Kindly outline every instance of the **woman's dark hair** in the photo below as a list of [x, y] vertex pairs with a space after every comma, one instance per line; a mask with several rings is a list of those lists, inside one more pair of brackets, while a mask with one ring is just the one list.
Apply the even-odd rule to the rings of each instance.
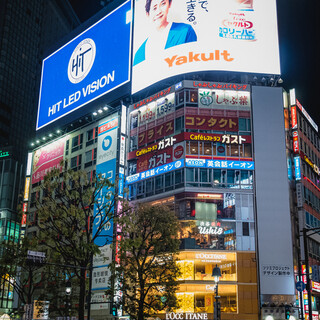
[[[146, 0], [146, 2], [145, 9], [147, 14], [149, 14], [152, 0]], [[171, 4], [172, 0], [169, 0], [169, 6]]]

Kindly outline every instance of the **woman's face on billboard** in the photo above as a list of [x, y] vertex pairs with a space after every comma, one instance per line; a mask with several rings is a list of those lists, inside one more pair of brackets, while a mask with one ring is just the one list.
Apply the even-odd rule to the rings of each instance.
[[167, 17], [170, 6], [169, 0], [152, 0], [149, 13], [149, 17], [157, 29], [165, 28], [168, 24]]

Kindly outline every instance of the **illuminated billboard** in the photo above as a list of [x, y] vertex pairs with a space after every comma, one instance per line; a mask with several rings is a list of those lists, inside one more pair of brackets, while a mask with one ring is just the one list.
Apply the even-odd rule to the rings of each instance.
[[269, 74], [280, 74], [279, 49], [277, 27], [276, 0], [212, 0], [208, 1], [162, 0], [135, 0], [135, 18], [133, 50], [132, 94], [160, 80], [176, 75], [189, 72], [213, 70], [220, 71], [247, 72]]
[[35, 151], [33, 156], [32, 169], [32, 184], [42, 181], [44, 177], [51, 169], [60, 167], [60, 164], [63, 159], [65, 145], [65, 141], [69, 138], [68, 137], [64, 137], [41, 148]]
[[90, 102], [128, 82], [130, 78], [131, 26], [131, 0], [128, 0], [123, 4], [52, 54], [43, 61], [39, 101], [37, 124], [36, 128], [37, 130], [74, 111]]

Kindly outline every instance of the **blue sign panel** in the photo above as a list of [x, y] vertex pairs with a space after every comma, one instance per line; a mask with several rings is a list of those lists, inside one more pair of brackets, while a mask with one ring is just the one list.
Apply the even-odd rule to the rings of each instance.
[[242, 161], [222, 160], [216, 160], [196, 159], [186, 159], [186, 167], [192, 167], [213, 168], [224, 168], [228, 169], [249, 170], [254, 170], [254, 162], [252, 161]]
[[113, 90], [129, 81], [130, 77], [131, 31], [131, 15], [132, 11], [131, 0], [129, 0], [48, 57], [43, 61], [38, 113], [37, 124], [37, 130], [70, 113], [99, 97]]
[[[110, 116], [110, 117], [103, 119], [99, 122], [98, 132], [97, 160], [96, 173], [97, 175], [101, 174], [102, 178], [107, 178], [111, 183], [115, 182], [116, 171], [117, 153], [118, 123], [118, 116], [114, 117]], [[97, 202], [94, 206], [93, 236], [98, 235], [94, 242], [99, 246], [103, 246], [112, 243], [113, 235], [113, 220], [108, 218], [109, 222], [101, 225], [101, 220], [104, 221], [106, 213], [100, 208], [102, 208], [113, 200], [112, 195], [113, 197], [114, 188], [104, 187], [97, 196]], [[105, 197], [109, 195], [109, 199]]]
[[165, 173], [178, 169], [183, 168], [184, 166], [184, 160], [179, 160], [163, 165], [156, 168], [152, 169], [142, 172], [126, 177], [126, 183], [129, 184], [143, 180]]
[[300, 160], [300, 156], [296, 156], [298, 157], [294, 157], [295, 174], [295, 179], [297, 180], [301, 180], [301, 175]]

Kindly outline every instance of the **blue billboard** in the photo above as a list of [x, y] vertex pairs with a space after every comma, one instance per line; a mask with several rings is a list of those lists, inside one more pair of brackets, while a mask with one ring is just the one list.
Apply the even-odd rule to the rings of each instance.
[[52, 54], [43, 60], [40, 90], [37, 123], [36, 128], [37, 130], [74, 111], [92, 101], [124, 84], [130, 80], [130, 68], [132, 12], [132, 2], [129, 0], [123, 4]]

